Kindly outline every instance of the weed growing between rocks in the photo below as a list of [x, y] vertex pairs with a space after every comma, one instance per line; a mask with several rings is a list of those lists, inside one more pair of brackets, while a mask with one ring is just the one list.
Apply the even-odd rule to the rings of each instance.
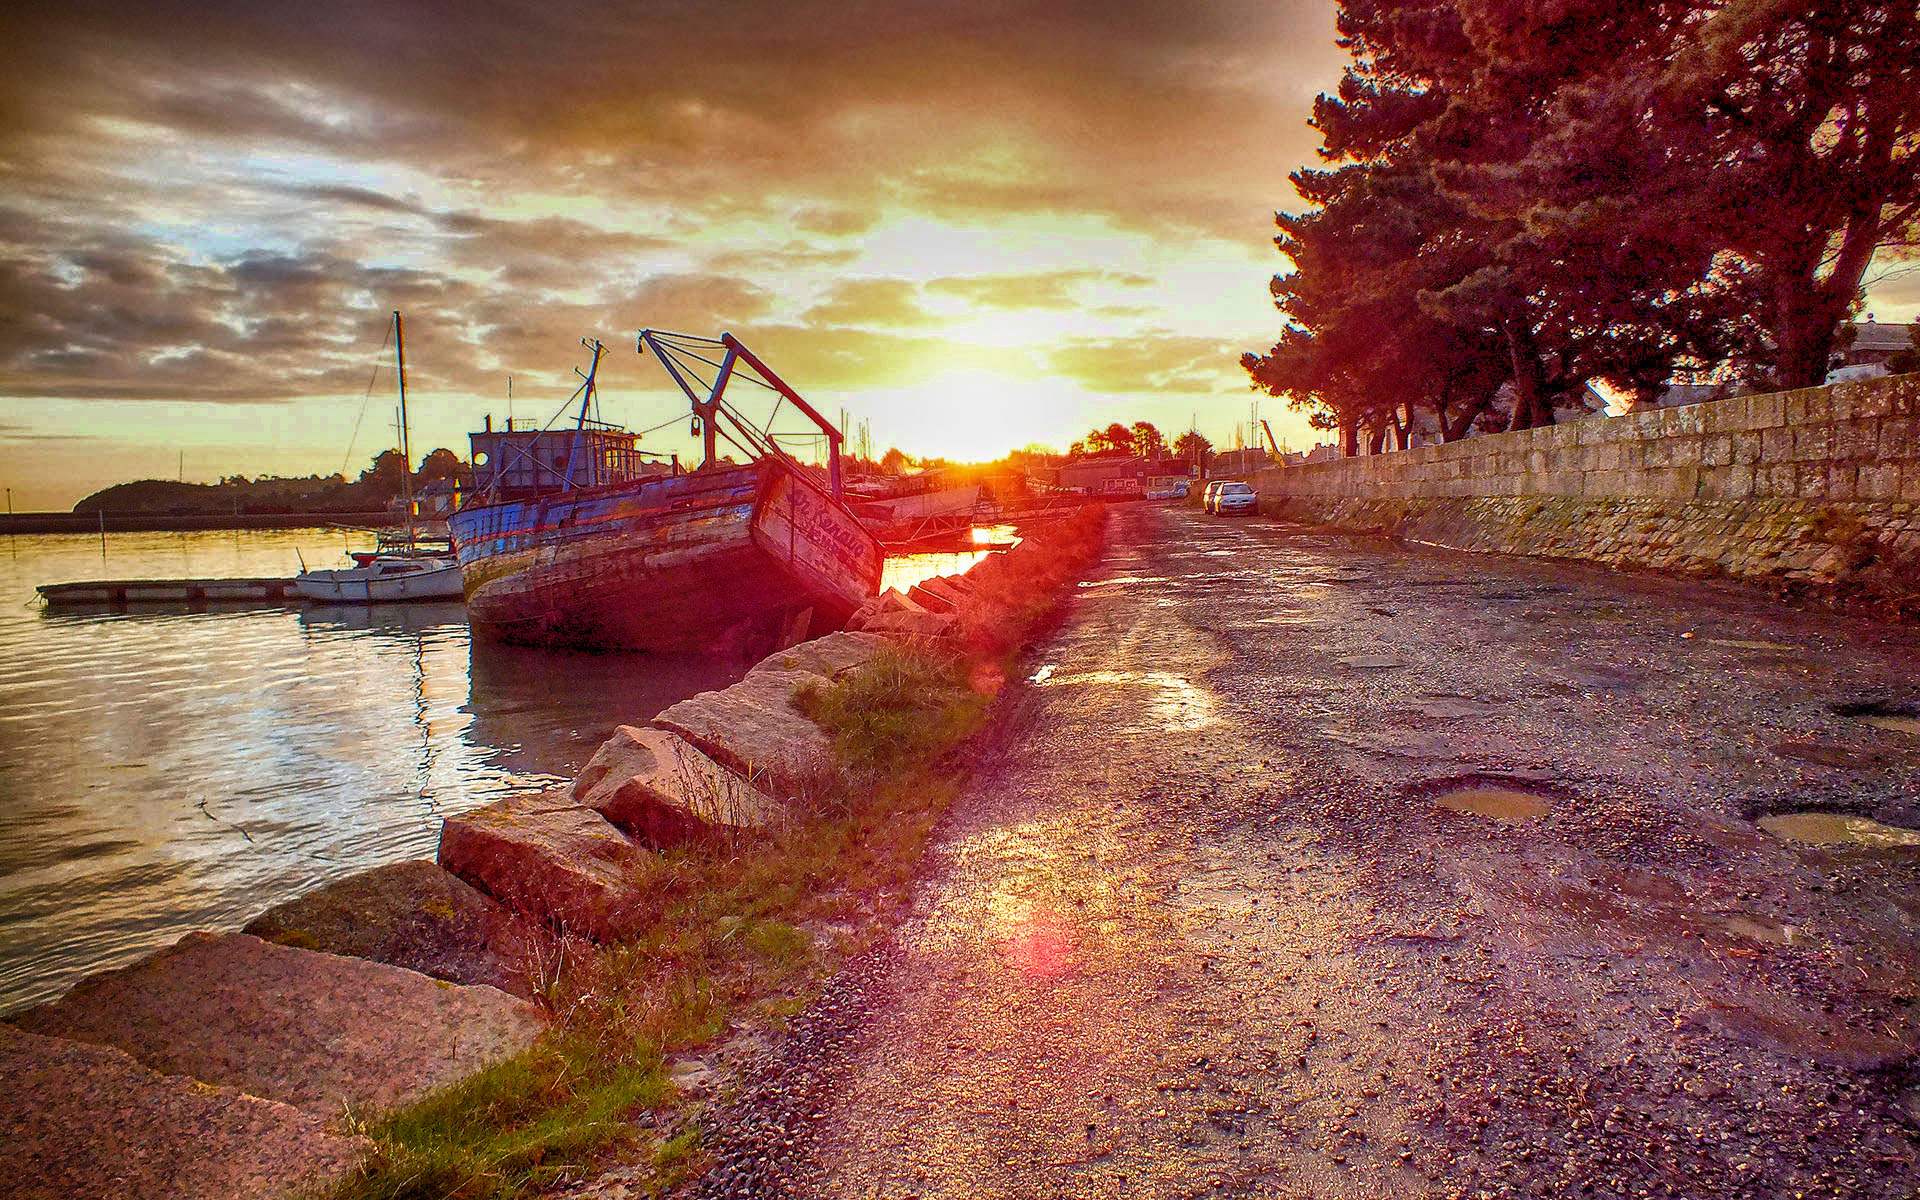
[[829, 684], [804, 686], [796, 696], [797, 707], [833, 739], [836, 763], [849, 780], [839, 791], [845, 794], [901, 769], [915, 767], [958, 744], [980, 719], [990, 698], [971, 690], [963, 661], [958, 656], [902, 647], [883, 654], [865, 666]]
[[639, 933], [618, 945], [598, 946], [570, 937], [537, 975], [554, 1024], [533, 1049], [393, 1116], [361, 1125], [374, 1148], [355, 1175], [327, 1195], [330, 1200], [496, 1200], [550, 1194], [591, 1176], [616, 1180], [632, 1195], [659, 1195], [706, 1168], [697, 1111], [714, 1085], [694, 1053], [780, 1029], [840, 963], [881, 936], [904, 899], [933, 829], [959, 789], [952, 756], [986, 721], [993, 691], [978, 681], [1004, 679], [1014, 647], [1099, 550], [1102, 513], [1094, 511], [1060, 523], [1049, 544], [981, 580], [994, 611], [969, 622], [968, 654], [917, 646], [891, 651], [827, 684], [804, 687], [796, 702], [832, 738], [836, 768], [804, 818], [785, 827], [719, 840], [693, 841], [649, 859], [651, 911], [637, 915]]

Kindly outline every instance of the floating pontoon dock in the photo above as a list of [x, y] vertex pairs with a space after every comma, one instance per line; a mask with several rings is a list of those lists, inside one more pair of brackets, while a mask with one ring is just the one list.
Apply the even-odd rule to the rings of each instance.
[[185, 579], [179, 580], [106, 580], [40, 585], [36, 590], [49, 607], [114, 606], [149, 603], [190, 605], [259, 602], [305, 605], [306, 601], [294, 590], [294, 578]]

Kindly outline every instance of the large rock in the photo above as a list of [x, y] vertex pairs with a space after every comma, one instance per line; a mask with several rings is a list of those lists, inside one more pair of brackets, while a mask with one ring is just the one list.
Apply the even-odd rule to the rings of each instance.
[[891, 648], [887, 639], [868, 633], [840, 631], [796, 645], [786, 650], [772, 654], [755, 666], [749, 674], [779, 671], [795, 671], [811, 673], [830, 679], [867, 664]]
[[575, 799], [646, 843], [660, 847], [734, 830], [775, 827], [787, 822], [787, 808], [677, 735], [663, 730], [621, 726], [601, 745], [576, 780], [571, 791]]
[[889, 587], [878, 596], [869, 599], [861, 604], [850, 617], [845, 625], [848, 630], [859, 631], [866, 629], [869, 621], [878, 616], [898, 612], [920, 612], [924, 610], [896, 588]]
[[329, 1133], [324, 1117], [281, 1103], [149, 1070], [121, 1051], [105, 1046], [37, 1035], [0, 1024], [0, 1079], [7, 1081], [0, 1097], [0, 1194], [25, 1200], [73, 1200], [178, 1197], [194, 1200], [253, 1200], [323, 1187], [349, 1172], [368, 1147], [365, 1139]]
[[909, 598], [923, 608], [933, 612], [948, 613], [957, 610], [965, 601], [966, 593], [955, 587], [944, 577], [934, 577], [913, 585], [909, 592]]
[[249, 935], [195, 933], [131, 967], [90, 976], [59, 1001], [28, 1010], [11, 1020], [29, 1032], [115, 1046], [154, 1070], [235, 1088], [327, 1116], [392, 1109], [530, 1045], [542, 1026], [534, 1010], [495, 988], [455, 986], [403, 968], [268, 943]]
[[904, 611], [880, 614], [868, 619], [864, 627], [870, 633], [894, 640], [915, 643], [957, 638], [962, 631], [958, 616], [950, 612], [932, 612], [923, 610], [911, 612]]
[[782, 798], [809, 798], [821, 790], [833, 767], [828, 736], [797, 708], [794, 697], [801, 687], [822, 685], [822, 677], [812, 672], [772, 669], [758, 670], [726, 689], [702, 693], [673, 705], [654, 719], [654, 725], [680, 736], [763, 790]]
[[387, 963], [457, 983], [489, 985], [526, 998], [534, 994], [557, 955], [554, 938], [545, 928], [509, 909], [431, 862], [415, 859], [360, 872], [266, 911], [245, 927], [244, 932], [275, 943]]
[[601, 941], [617, 940], [635, 933], [650, 913], [652, 857], [599, 814], [560, 791], [538, 796], [512, 798], [444, 821], [437, 857], [440, 865], [508, 906], [555, 927]]

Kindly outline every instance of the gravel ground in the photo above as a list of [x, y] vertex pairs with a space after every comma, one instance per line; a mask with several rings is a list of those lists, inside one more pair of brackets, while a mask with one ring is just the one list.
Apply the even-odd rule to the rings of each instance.
[[[1751, 824], [1760, 815], [1817, 808], [1920, 826], [1920, 734], [1835, 714], [1835, 705], [1920, 701], [1920, 632], [1784, 607], [1748, 590], [1534, 562], [1418, 551], [1270, 523], [1134, 504], [1115, 509], [1106, 561], [1076, 593], [1060, 631], [1029, 660], [1030, 684], [1007, 700], [894, 936], [846, 969], [786, 1038], [740, 1072], [745, 1085], [708, 1123], [721, 1163], [698, 1187], [719, 1196], [1910, 1197], [1920, 1193], [1919, 1011], [1920, 849], [1787, 844]], [[1455, 786], [1517, 790], [1541, 815], [1457, 813], [1438, 802]]]

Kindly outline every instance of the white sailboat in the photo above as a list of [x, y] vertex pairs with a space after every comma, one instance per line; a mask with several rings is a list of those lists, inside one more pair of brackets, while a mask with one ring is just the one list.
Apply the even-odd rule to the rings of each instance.
[[407, 413], [402, 315], [397, 309], [393, 315], [399, 388], [403, 494], [407, 522], [404, 540], [382, 541], [375, 553], [353, 555], [354, 567], [300, 571], [294, 581], [295, 590], [304, 598], [323, 603], [382, 603], [412, 601], [443, 601], [463, 598], [462, 576], [452, 551], [429, 550], [420, 546], [415, 530], [411, 477], [412, 471]]

